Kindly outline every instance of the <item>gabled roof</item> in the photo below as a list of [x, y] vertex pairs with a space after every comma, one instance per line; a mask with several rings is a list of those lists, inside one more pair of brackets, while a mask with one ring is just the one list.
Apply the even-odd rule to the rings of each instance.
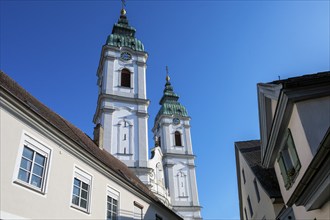
[[[280, 143], [280, 137], [283, 135], [292, 111], [293, 105], [296, 102], [314, 98], [318, 98], [330, 95], [330, 71], [326, 71], [313, 74], [309, 74], [301, 76], [265, 83], [258, 83], [257, 87], [258, 89], [258, 102], [259, 114], [260, 134], [262, 145], [262, 164], [266, 167], [271, 167], [275, 159], [276, 152]], [[272, 105], [276, 102], [276, 109]]]
[[[235, 146], [240, 153], [243, 157], [251, 169], [258, 181], [261, 185], [270, 198], [281, 198], [281, 194], [274, 168], [269, 168], [267, 169], [262, 166], [261, 161], [261, 152], [260, 141], [258, 140], [249, 140], [251, 141], [247, 141], [235, 142]], [[240, 175], [239, 172], [238, 175]]]
[[[166, 208], [152, 192], [140, 180], [126, 165], [106, 151], [99, 148], [86, 134], [69, 122], [54, 112], [38, 100], [25, 90], [17, 83], [2, 71], [0, 71], [0, 83], [1, 97], [4, 91], [5, 92], [11, 95], [18, 102], [37, 116], [56, 129], [70, 140], [72, 141], [86, 153], [90, 155], [103, 164], [116, 176], [131, 187], [138, 191], [162, 206]], [[167, 209], [170, 210], [173, 214], [173, 210]]]
[[307, 74], [302, 76], [294, 77], [282, 80], [278, 80], [268, 83], [269, 84], [281, 84], [283, 88], [284, 89], [295, 88], [300, 87], [309, 86], [317, 84], [329, 84], [330, 86], [330, 71], [324, 71], [326, 72], [321, 72], [313, 74]]

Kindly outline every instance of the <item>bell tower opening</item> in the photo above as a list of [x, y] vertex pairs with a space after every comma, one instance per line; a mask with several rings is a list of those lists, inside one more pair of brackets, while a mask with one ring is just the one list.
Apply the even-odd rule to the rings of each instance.
[[129, 70], [127, 69], [123, 69], [121, 72], [121, 86], [124, 87], [131, 88], [131, 74]]

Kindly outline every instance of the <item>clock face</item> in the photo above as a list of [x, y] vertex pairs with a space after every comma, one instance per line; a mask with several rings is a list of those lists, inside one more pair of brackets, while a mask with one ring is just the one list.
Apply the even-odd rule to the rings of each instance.
[[174, 118], [173, 121], [174, 124], [177, 125], [180, 123], [180, 119], [178, 118]]
[[130, 53], [126, 52], [122, 52], [120, 57], [122, 57], [120, 58], [124, 60], [128, 60], [132, 59], [132, 55]]

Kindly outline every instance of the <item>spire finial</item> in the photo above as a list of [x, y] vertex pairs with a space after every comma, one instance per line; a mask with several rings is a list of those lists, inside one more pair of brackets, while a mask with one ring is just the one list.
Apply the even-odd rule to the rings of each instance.
[[166, 81], [169, 82], [170, 80], [168, 68], [168, 66], [166, 66]]
[[121, 0], [122, 4], [121, 15], [126, 15], [126, 11], [125, 8], [126, 4], [126, 0]]

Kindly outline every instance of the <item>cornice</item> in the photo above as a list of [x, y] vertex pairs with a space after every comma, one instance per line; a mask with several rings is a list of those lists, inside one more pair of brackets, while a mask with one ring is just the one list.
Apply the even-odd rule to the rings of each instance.
[[[111, 113], [116, 110], [113, 108], [108, 107], [104, 106], [101, 105], [102, 101], [122, 101], [139, 105], [144, 105], [149, 106], [150, 102], [148, 99], [144, 99], [134, 98], [124, 97], [115, 95], [105, 94], [103, 93], [98, 96], [97, 107], [93, 118], [93, 122], [96, 123], [96, 120], [99, 115], [101, 111], [106, 111]], [[149, 117], [149, 114], [144, 112], [137, 112], [137, 115], [140, 117]]]
[[195, 155], [191, 154], [187, 154], [171, 153], [163, 153], [163, 158], [182, 158], [191, 159], [195, 159], [196, 157]]
[[[157, 127], [158, 124], [160, 123], [163, 125], [161, 126], [168, 126], [172, 124], [172, 122], [162, 122], [162, 124], [161, 121], [162, 119], [166, 119], [166, 118], [171, 120], [172, 119], [177, 117], [178, 118], [182, 121], [188, 121], [188, 123], [191, 119], [191, 117], [189, 116], [187, 117], [183, 116], [167, 115], [162, 115], [157, 119], [158, 120], [154, 122], [154, 127], [153, 125], [152, 131], [154, 132]], [[191, 126], [187, 124], [183, 124], [184, 127], [186, 128], [190, 128]]]
[[133, 98], [129, 97], [125, 97], [116, 95], [108, 94], [102, 93], [104, 94], [100, 94], [98, 98], [98, 103], [104, 100], [107, 101], [107, 100], [112, 101], [123, 101], [125, 102], [132, 103], [140, 105], [144, 105], [149, 106], [150, 102], [150, 100], [148, 99]]
[[137, 61], [135, 61], [137, 65], [137, 66], [142, 67], [146, 67], [147, 66], [145, 62]]
[[109, 50], [111, 50], [117, 52], [121, 52], [126, 51], [132, 54], [139, 56], [145, 57], [146, 60], [148, 57], [148, 53], [144, 51], [137, 51], [130, 49], [132, 48], [126, 47], [119, 47], [121, 48], [112, 46], [105, 44], [107, 45], [103, 45], [102, 50], [102, 52]]
[[149, 114], [144, 112], [136, 112], [136, 115], [140, 118], [148, 118], [149, 116]]

